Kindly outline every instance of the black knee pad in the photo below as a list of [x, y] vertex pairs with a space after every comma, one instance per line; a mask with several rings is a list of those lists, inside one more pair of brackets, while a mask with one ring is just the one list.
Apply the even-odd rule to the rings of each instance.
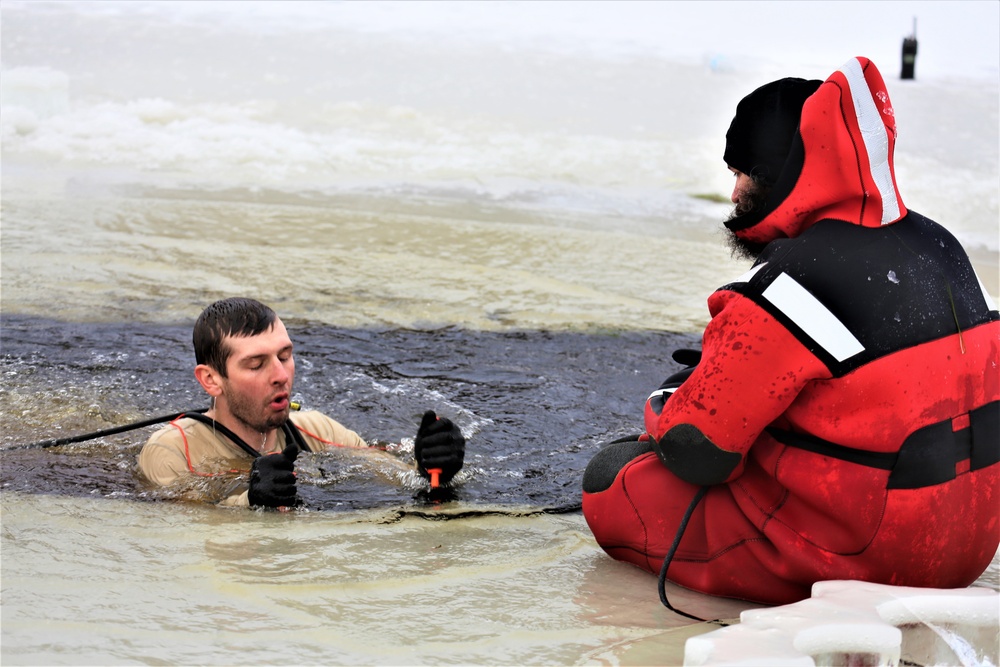
[[615, 441], [603, 447], [589, 462], [583, 476], [582, 486], [585, 493], [597, 493], [610, 488], [620, 470], [629, 462], [639, 456], [653, 451], [649, 442], [641, 442], [636, 439], [626, 441]]

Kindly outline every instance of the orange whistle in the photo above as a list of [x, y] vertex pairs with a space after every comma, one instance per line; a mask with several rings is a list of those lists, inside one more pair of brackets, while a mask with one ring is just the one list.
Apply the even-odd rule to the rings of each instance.
[[437, 468], [434, 468], [426, 470], [430, 476], [430, 484], [431, 488], [438, 488], [440, 484], [439, 480], [439, 476], [443, 470]]

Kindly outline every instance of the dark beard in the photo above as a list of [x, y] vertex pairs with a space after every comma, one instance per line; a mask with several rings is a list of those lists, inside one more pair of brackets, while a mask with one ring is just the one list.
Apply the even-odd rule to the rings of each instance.
[[260, 433], [266, 433], [272, 429], [279, 428], [288, 420], [289, 410], [287, 409], [281, 413], [262, 418], [255, 407], [243, 394], [230, 394], [229, 399], [229, 408], [232, 416], [244, 425]]
[[[736, 259], [743, 259], [756, 260], [766, 247], [767, 243], [756, 242], [741, 238], [727, 226], [726, 228], [727, 244], [731, 252], [731, 256]], [[769, 188], [758, 183], [756, 187], [745, 195], [736, 205], [726, 221], [728, 222], [764, 208]]]
[[734, 232], [728, 228], [725, 230], [727, 244], [734, 259], [743, 259], [756, 261], [768, 244], [751, 241], [741, 238]]

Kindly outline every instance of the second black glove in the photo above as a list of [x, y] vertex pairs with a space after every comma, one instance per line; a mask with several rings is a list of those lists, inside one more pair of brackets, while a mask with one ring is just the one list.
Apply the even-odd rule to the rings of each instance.
[[414, 452], [419, 473], [426, 478], [430, 478], [429, 469], [441, 469], [439, 481], [447, 484], [463, 466], [465, 450], [465, 439], [458, 427], [447, 418], [438, 418], [434, 411], [427, 411], [422, 418], [414, 444]]
[[679, 349], [673, 352], [672, 359], [676, 362], [686, 367], [671, 375], [661, 384], [660, 389], [676, 389], [692, 374], [699, 363], [701, 359], [701, 350]]

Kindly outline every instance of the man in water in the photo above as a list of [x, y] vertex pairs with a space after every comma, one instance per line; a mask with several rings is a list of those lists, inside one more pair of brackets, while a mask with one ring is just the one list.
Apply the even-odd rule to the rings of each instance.
[[[269, 307], [252, 299], [230, 298], [213, 303], [203, 311], [194, 325], [193, 338], [196, 359], [195, 378], [213, 401], [207, 413], [182, 416], [152, 435], [139, 454], [139, 470], [153, 485], [177, 490], [185, 498], [209, 501], [229, 506], [293, 507], [297, 502], [294, 462], [301, 451], [319, 452], [333, 447], [368, 448], [361, 436], [324, 414], [314, 411], [293, 412], [290, 399], [295, 372], [293, 345], [283, 323]], [[414, 444], [417, 471], [426, 478], [436, 477], [439, 483], [448, 483], [464, 464], [465, 440], [458, 426], [429, 410], [423, 416]]]
[[895, 117], [883, 79], [869, 59], [853, 58], [824, 82], [785, 78], [760, 87], [740, 102], [728, 133], [724, 159], [735, 176], [734, 213], [725, 223], [737, 252], [756, 259], [751, 271], [713, 293], [707, 302], [712, 318], [703, 334], [701, 355], [686, 353], [688, 368], [667, 380], [645, 403], [645, 433], [631, 441], [611, 443], [594, 456], [583, 478], [583, 512], [599, 544], [614, 557], [658, 573], [675, 538], [680, 540], [665, 576], [676, 584], [710, 594], [780, 605], [807, 597], [818, 580], [850, 579], [909, 586], [947, 588], [968, 586], [987, 568], [1000, 543], [1000, 318], [958, 241], [940, 225], [903, 206], [894, 174]]

